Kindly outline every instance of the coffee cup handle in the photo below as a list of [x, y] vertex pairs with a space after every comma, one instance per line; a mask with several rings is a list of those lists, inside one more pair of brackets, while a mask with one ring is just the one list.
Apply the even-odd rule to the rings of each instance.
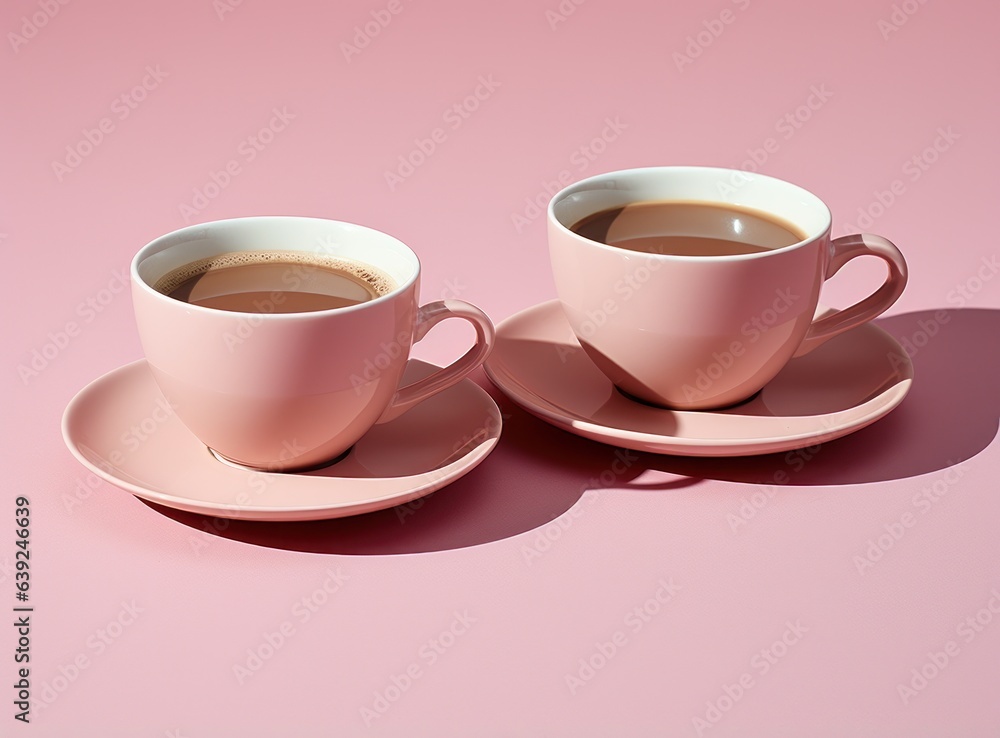
[[812, 323], [794, 356], [801, 356], [815, 349], [833, 337], [869, 321], [881, 314], [893, 304], [902, 293], [908, 278], [907, 266], [903, 256], [895, 245], [881, 236], [864, 233], [845, 236], [832, 240], [829, 246], [831, 252], [823, 280], [831, 278], [849, 261], [860, 256], [876, 256], [885, 261], [888, 267], [887, 279], [878, 290], [853, 306], [827, 314]]
[[398, 417], [423, 400], [456, 384], [485, 362], [495, 342], [495, 329], [489, 317], [476, 306], [461, 300], [450, 299], [429, 303], [419, 308], [414, 331], [413, 343], [420, 341], [438, 323], [449, 318], [461, 318], [471, 323], [476, 330], [476, 340], [473, 346], [455, 362], [417, 381], [398, 389], [389, 406], [379, 418], [377, 424], [388, 422]]

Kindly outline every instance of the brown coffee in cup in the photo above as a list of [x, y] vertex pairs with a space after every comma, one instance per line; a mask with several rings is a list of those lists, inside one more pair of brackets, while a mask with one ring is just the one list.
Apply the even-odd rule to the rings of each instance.
[[719, 256], [758, 253], [798, 243], [807, 235], [793, 225], [773, 215], [749, 208], [698, 201], [642, 201], [588, 215], [570, 227], [572, 231], [588, 239], [620, 248], [641, 252], [685, 256]]
[[195, 305], [229, 311], [259, 313], [286, 313], [307, 312], [347, 307], [363, 303], [391, 292], [396, 287], [392, 279], [372, 266], [342, 259], [302, 252], [275, 250], [233, 252], [199, 260], [182, 266], [165, 275], [153, 286], [156, 290], [173, 298]]

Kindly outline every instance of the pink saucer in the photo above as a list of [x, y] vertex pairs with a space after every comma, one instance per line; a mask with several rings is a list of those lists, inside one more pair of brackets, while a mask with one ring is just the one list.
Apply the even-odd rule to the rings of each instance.
[[[501, 415], [495, 403], [483, 389], [468, 379], [423, 402], [396, 419], [373, 428], [343, 458], [330, 466], [303, 473], [276, 473], [249, 471], [220, 461], [169, 411], [143, 359], [107, 373], [83, 389], [68, 405], [63, 418], [63, 437], [72, 452], [83, 465], [113, 484], [141, 498], [172, 508], [220, 517], [273, 521], [315, 520], [353, 515], [395, 506], [433, 492], [469, 472], [491, 452], [501, 433]], [[406, 368], [405, 381], [412, 381], [439, 368], [413, 359]]]
[[655, 408], [624, 397], [592, 362], [581, 347], [565, 319], [558, 299], [523, 310], [497, 325], [497, 342], [485, 366], [489, 378], [518, 404], [541, 419], [580, 436], [621, 447], [656, 453], [697, 456], [740, 456], [779, 452], [810, 446], [852, 433], [878, 420], [900, 404], [911, 386], [914, 368], [902, 347], [888, 334], [870, 323], [834, 338], [808, 355], [791, 360], [776, 378], [750, 400], [738, 406], [716, 411], [678, 411]]

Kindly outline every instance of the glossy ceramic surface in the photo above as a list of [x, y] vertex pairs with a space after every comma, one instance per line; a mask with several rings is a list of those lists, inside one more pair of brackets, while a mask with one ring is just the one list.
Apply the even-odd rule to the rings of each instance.
[[[233, 462], [268, 470], [307, 468], [341, 454], [377, 423], [393, 418], [425, 398], [457, 382], [482, 363], [492, 344], [493, 328], [486, 314], [461, 300], [445, 300], [418, 307], [420, 265], [416, 255], [399, 240], [371, 228], [332, 220], [292, 217], [252, 217], [213, 222], [186, 228], [155, 239], [136, 254], [131, 267], [132, 295], [139, 335], [154, 379], [183, 422], [207, 445]], [[196, 306], [162, 295], [153, 285], [172, 270], [201, 259], [235, 251], [265, 251], [277, 248], [373, 265], [393, 280], [396, 289], [371, 301], [348, 307], [301, 313], [269, 313], [266, 303], [259, 313], [232, 312]], [[411, 347], [439, 322], [450, 317], [460, 317], [476, 327], [476, 342], [462, 358], [414, 386], [399, 386]], [[298, 277], [293, 266], [282, 280], [292, 285]]]
[[[79, 461], [100, 477], [143, 499], [170, 507], [219, 517], [274, 521], [308, 520], [341, 517], [387, 508], [426, 495], [469, 472], [489, 454], [501, 435], [501, 415], [489, 394], [467, 379], [429, 399], [394, 420], [374, 427], [351, 448], [347, 455], [330, 466], [302, 473], [263, 472], [240, 468], [217, 460], [174, 414], [159, 391], [144, 359], [110, 372], [84, 388], [69, 404], [63, 417], [63, 434], [67, 445]], [[432, 374], [438, 367], [413, 360], [407, 366], [404, 378], [412, 382]]]
[[840, 335], [804, 357], [792, 359], [766, 387], [744, 404], [716, 411], [683, 411], [658, 408], [630, 399], [617, 390], [580, 346], [556, 300], [520, 312], [499, 324], [496, 348], [485, 366], [490, 379], [517, 403], [540, 418], [575, 434], [622, 447], [658, 453], [700, 456], [733, 456], [771, 453], [813, 445], [851, 433], [883, 417], [903, 400], [913, 381], [912, 363], [896, 340], [872, 324]]
[[[831, 215], [825, 203], [807, 190], [776, 178], [727, 169], [700, 167], [650, 167], [601, 174], [570, 185], [553, 197], [548, 210], [548, 243], [556, 289], [571, 327], [593, 362], [614, 384], [635, 397], [667, 408], [694, 409], [724, 407], [748, 398], [774, 378], [788, 360], [878, 316], [898, 299], [907, 281], [906, 263], [897, 248], [884, 238], [867, 234], [830, 239]], [[804, 238], [796, 244], [757, 253], [715, 256], [685, 256], [631, 251], [584, 238], [570, 229], [585, 216], [632, 203], [663, 200], [696, 202], [752, 209], [791, 224]], [[873, 295], [813, 323], [822, 285], [850, 260], [863, 255], [879, 257], [888, 264], [888, 277]]]

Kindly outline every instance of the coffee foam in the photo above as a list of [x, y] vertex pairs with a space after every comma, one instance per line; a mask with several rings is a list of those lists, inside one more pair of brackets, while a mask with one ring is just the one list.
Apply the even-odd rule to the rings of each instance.
[[161, 277], [154, 283], [153, 288], [160, 293], [168, 295], [188, 280], [212, 270], [224, 269], [230, 267], [268, 263], [291, 264], [318, 267], [340, 271], [362, 281], [373, 289], [378, 298], [396, 289], [396, 283], [391, 277], [375, 267], [360, 262], [319, 254], [304, 252], [271, 250], [269, 251], [247, 251], [231, 252], [201, 259], [178, 268]]

